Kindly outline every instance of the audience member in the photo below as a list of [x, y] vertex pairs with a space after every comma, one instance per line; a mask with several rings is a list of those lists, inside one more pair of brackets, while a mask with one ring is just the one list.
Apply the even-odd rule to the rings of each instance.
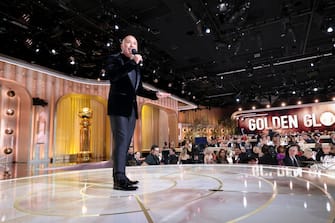
[[182, 150], [182, 151], [179, 156], [178, 163], [181, 164], [186, 164], [190, 163], [190, 155], [188, 154], [188, 150], [185, 146]]
[[227, 156], [226, 151], [225, 149], [220, 149], [218, 154], [217, 157], [217, 163], [220, 164], [228, 164]]
[[278, 164], [276, 158], [274, 158], [270, 152], [271, 148], [273, 149], [273, 146], [264, 145], [263, 144], [262, 149], [263, 156], [259, 158], [259, 159], [258, 163], [261, 164], [276, 165]]
[[178, 158], [176, 154], [176, 152], [174, 148], [170, 148], [169, 153], [168, 160], [168, 164], [177, 164], [178, 162]]
[[287, 149], [286, 155], [284, 159], [284, 162], [285, 166], [292, 166], [299, 167], [300, 165], [299, 161], [299, 157], [297, 156], [299, 147], [298, 145], [290, 145]]
[[302, 167], [309, 167], [313, 165], [315, 163], [315, 159], [313, 158], [314, 154], [313, 155], [313, 150], [309, 148], [305, 148], [303, 154], [300, 158], [300, 162]]
[[208, 148], [205, 148], [204, 153], [204, 164], [212, 164], [214, 163], [213, 156], [213, 151]]
[[286, 153], [286, 148], [283, 146], [279, 146], [277, 149], [277, 153], [276, 157], [278, 165], [284, 165], [284, 160]]
[[148, 154], [144, 161], [142, 165], [160, 165], [160, 163], [159, 156], [158, 156], [160, 151], [159, 147], [156, 145], [152, 145], [151, 149], [150, 154]]
[[323, 161], [327, 156], [332, 157], [335, 155], [335, 154], [331, 152], [331, 148], [330, 144], [323, 144], [321, 150], [318, 151], [316, 155], [316, 161]]

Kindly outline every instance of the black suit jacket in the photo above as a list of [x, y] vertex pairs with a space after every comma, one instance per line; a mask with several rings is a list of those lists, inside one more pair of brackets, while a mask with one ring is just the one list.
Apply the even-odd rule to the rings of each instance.
[[302, 166], [300, 165], [300, 161], [299, 157], [295, 156], [297, 161], [297, 165], [294, 164], [291, 158], [287, 155], [286, 155], [283, 161], [285, 166]]
[[[134, 108], [136, 118], [138, 118], [137, 102], [136, 95], [152, 99], [153, 100], [157, 100], [156, 91], [147, 90], [143, 87], [141, 78], [140, 73], [139, 65], [122, 54], [120, 53], [113, 55], [109, 56], [106, 61], [105, 72], [106, 76], [101, 78], [105, 79], [109, 79], [111, 84], [108, 100], [108, 115], [130, 116], [133, 108]], [[133, 72], [137, 72], [138, 78], [138, 85], [137, 89], [135, 89], [128, 75], [128, 73], [136, 74]]]

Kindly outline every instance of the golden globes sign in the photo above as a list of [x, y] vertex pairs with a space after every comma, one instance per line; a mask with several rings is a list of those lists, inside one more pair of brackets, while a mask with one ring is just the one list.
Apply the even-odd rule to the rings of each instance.
[[250, 133], [261, 132], [271, 130], [282, 133], [287, 132], [316, 131], [315, 130], [323, 131], [327, 130], [331, 131], [335, 130], [335, 102], [329, 102], [325, 103], [319, 103], [275, 108], [254, 110], [235, 112], [232, 117], [238, 120], [238, 126], [242, 133]]

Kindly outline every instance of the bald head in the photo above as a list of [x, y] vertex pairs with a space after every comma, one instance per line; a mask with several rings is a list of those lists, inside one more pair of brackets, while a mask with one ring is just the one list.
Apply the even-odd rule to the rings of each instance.
[[126, 56], [130, 58], [132, 55], [132, 49], [138, 50], [138, 46], [137, 41], [135, 37], [131, 35], [126, 35], [128, 36], [124, 37], [121, 43], [121, 53], [122, 53]]

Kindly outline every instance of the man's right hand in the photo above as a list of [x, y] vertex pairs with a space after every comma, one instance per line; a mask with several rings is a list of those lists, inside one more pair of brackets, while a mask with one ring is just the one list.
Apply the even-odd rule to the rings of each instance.
[[136, 64], [140, 64], [138, 63], [143, 62], [143, 59], [141, 55], [139, 54], [134, 54], [136, 55], [132, 55], [131, 58], [131, 59], [135, 61]]

